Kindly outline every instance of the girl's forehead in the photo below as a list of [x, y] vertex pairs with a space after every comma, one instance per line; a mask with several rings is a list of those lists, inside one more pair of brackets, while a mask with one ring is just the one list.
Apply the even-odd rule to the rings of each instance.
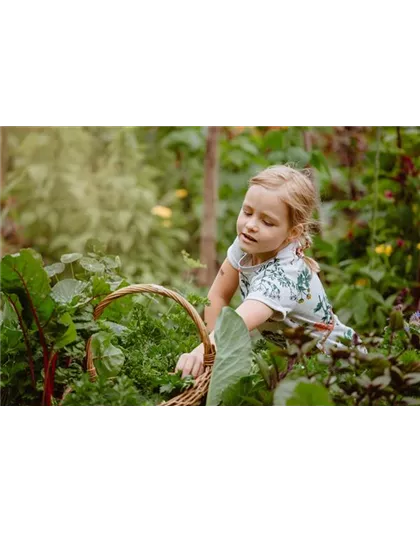
[[244, 199], [244, 203], [247, 203], [256, 208], [262, 206], [262, 205], [266, 208], [271, 207], [277, 210], [283, 203], [281, 196], [281, 193], [277, 190], [268, 189], [264, 187], [257, 185], [252, 185], [248, 190], [246, 194]]

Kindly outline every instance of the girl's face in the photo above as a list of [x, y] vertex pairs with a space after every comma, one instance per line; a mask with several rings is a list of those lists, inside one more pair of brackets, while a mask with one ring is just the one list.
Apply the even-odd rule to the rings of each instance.
[[257, 259], [264, 261], [272, 257], [282, 248], [288, 244], [287, 240], [289, 230], [288, 213], [288, 209], [286, 205], [281, 199], [278, 191], [270, 190], [258, 185], [252, 185], [248, 190], [244, 199], [242, 207], [237, 220], [237, 232], [240, 242], [240, 246], [243, 251], [253, 255]]

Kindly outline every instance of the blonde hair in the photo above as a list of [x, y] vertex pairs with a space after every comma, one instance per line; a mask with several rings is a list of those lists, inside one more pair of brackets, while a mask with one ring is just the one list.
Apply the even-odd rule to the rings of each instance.
[[317, 262], [313, 259], [304, 255], [304, 251], [312, 246], [312, 240], [311, 233], [313, 229], [318, 228], [318, 223], [311, 217], [314, 210], [318, 205], [318, 199], [316, 190], [312, 180], [310, 169], [299, 170], [287, 165], [276, 165], [267, 168], [256, 175], [249, 180], [249, 188], [253, 185], [259, 185], [272, 190], [281, 190], [281, 198], [288, 208], [290, 230], [297, 230], [299, 234], [298, 240], [301, 246], [300, 250], [306, 263], [313, 272], [319, 272], [320, 268]]

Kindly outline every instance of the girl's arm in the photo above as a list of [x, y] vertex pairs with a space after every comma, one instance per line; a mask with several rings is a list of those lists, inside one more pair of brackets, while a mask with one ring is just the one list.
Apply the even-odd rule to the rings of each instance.
[[218, 316], [223, 307], [228, 306], [239, 285], [239, 273], [230, 263], [226, 257], [209, 291], [208, 298], [211, 301], [210, 306], [206, 307], [204, 311], [204, 320], [206, 324], [208, 333], [209, 332], [213, 331]]

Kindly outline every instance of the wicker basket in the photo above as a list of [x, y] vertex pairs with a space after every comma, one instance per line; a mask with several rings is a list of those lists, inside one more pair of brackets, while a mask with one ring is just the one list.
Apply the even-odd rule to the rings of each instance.
[[[184, 298], [179, 294], [173, 291], [158, 285], [150, 284], [136, 284], [118, 290], [105, 297], [97, 306], [94, 311], [94, 319], [97, 320], [101, 315], [105, 308], [113, 301], [126, 295], [140, 293], [152, 293], [157, 294], [171, 298], [185, 309], [192, 319], [197, 327], [202, 342], [204, 346], [204, 373], [197, 378], [193, 386], [170, 400], [159, 405], [166, 406], [192, 406], [199, 405], [203, 397], [207, 393], [210, 381], [211, 372], [215, 357], [215, 346], [211, 344], [205, 325], [195, 308]], [[97, 374], [93, 361], [93, 357], [90, 345], [91, 343], [91, 337], [86, 344], [87, 368], [91, 382], [96, 380]], [[71, 390], [67, 389], [65, 395]]]

